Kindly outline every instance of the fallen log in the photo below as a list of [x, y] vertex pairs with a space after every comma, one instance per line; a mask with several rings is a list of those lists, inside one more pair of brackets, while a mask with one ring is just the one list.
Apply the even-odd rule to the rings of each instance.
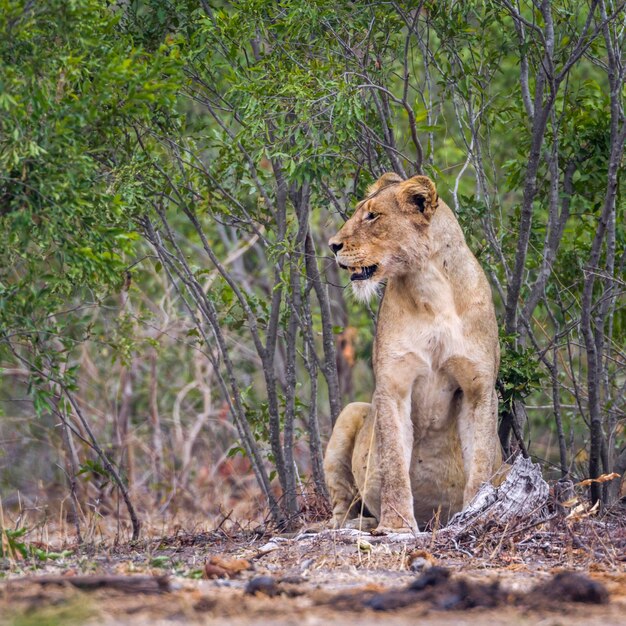
[[9, 584], [24, 582], [46, 585], [60, 585], [65, 586], [70, 585], [82, 590], [91, 591], [104, 588], [113, 589], [126, 593], [142, 593], [149, 594], [170, 592], [171, 588], [168, 576], [130, 576], [108, 575], [91, 575], [89, 576], [39, 576], [9, 580]]
[[449, 570], [439, 567], [432, 567], [407, 586], [379, 591], [365, 590], [338, 594], [324, 602], [335, 610], [352, 611], [367, 608], [377, 611], [392, 611], [419, 604], [433, 609], [458, 611], [480, 607], [485, 608], [495, 608], [501, 606], [514, 606], [538, 609], [562, 609], [564, 604], [572, 603], [601, 605], [609, 603], [609, 594], [605, 585], [578, 572], [564, 571], [558, 573], [548, 580], [541, 582], [528, 591], [508, 591], [500, 587], [499, 581], [485, 582], [455, 575]]

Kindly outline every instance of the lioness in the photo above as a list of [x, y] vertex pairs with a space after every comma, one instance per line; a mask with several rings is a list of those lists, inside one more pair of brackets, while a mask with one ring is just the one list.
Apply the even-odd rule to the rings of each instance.
[[497, 434], [497, 401], [495, 385], [499, 362], [498, 332], [490, 287], [483, 271], [467, 244], [453, 211], [439, 198], [433, 181], [423, 175], [404, 180], [394, 174], [385, 174], [372, 186], [351, 217], [329, 243], [341, 267], [350, 271], [353, 291], [360, 300], [369, 298], [383, 279], [387, 282], [379, 313], [373, 360], [375, 389], [371, 403], [350, 403], [339, 415], [326, 451], [324, 466], [332, 502], [334, 526], [345, 526], [358, 510], [354, 503], [360, 498], [378, 522], [377, 532], [410, 532], [432, 519], [438, 511], [442, 522], [461, 509], [503, 463]]

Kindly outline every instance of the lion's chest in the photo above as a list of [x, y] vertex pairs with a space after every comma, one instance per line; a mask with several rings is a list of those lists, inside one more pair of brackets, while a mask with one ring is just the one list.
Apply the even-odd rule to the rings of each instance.
[[459, 385], [449, 374], [445, 364], [450, 358], [465, 353], [460, 319], [454, 319], [440, 320], [439, 324], [431, 326], [426, 333], [417, 333], [413, 351], [415, 362], [415, 376], [412, 387], [411, 400], [411, 417], [416, 429], [416, 440], [426, 436], [428, 432], [446, 430], [450, 423], [456, 416], [459, 397]]
[[441, 431], [447, 429], [451, 421], [455, 419], [459, 400], [459, 385], [449, 374], [446, 364], [451, 357], [466, 356], [466, 347], [462, 330], [462, 320], [455, 314], [442, 314], [436, 317], [430, 316], [415, 317], [404, 319], [401, 327], [405, 332], [394, 337], [386, 337], [386, 358], [378, 365], [400, 379], [405, 379], [410, 389], [410, 405], [411, 417], [416, 429], [417, 440], [427, 435], [431, 431]]

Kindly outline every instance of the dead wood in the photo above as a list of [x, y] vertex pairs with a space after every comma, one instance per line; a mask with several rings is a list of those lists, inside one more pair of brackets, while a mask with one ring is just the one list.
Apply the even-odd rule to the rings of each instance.
[[578, 572], [564, 571], [558, 573], [550, 580], [534, 587], [528, 594], [528, 598], [537, 604], [545, 603], [564, 602], [573, 602], [593, 604], [605, 604], [609, 602], [609, 595], [607, 589], [601, 582], [593, 580]]
[[133, 576], [95, 575], [93, 576], [42, 576], [11, 580], [10, 584], [25, 582], [43, 585], [69, 585], [87, 591], [91, 591], [104, 588], [117, 590], [126, 593], [166, 593], [172, 590], [167, 576]]
[[489, 483], [484, 484], [466, 509], [456, 514], [447, 526], [439, 532], [456, 536], [472, 527], [494, 521], [501, 525], [512, 525], [517, 522], [533, 522], [547, 517], [546, 505], [550, 489], [542, 476], [540, 466], [529, 459], [519, 456], [510, 469], [506, 478], [498, 488]]
[[603, 584], [577, 572], [566, 571], [558, 573], [549, 580], [544, 581], [527, 592], [508, 592], [502, 589], [498, 581], [486, 583], [472, 580], [463, 576], [453, 576], [451, 571], [445, 568], [434, 566], [407, 586], [376, 592], [368, 589], [350, 593], [341, 593], [325, 601], [336, 610], [352, 611], [367, 608], [377, 611], [391, 611], [419, 604], [439, 610], [462, 610], [480, 607], [485, 608], [493, 608], [506, 605], [523, 606], [530, 608], [559, 608], [568, 603], [605, 604], [609, 603], [609, 593]]

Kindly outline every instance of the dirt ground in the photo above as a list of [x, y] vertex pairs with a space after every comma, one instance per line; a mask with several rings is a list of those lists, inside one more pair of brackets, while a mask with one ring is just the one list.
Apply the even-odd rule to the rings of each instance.
[[[55, 558], [22, 560], [4, 565], [3, 579], [0, 583], [0, 623], [14, 626], [72, 624], [104, 625], [121, 623], [134, 625], [223, 624], [311, 625], [332, 623], [389, 624], [514, 624], [601, 624], [605, 626], [626, 624], [626, 576], [622, 539], [613, 533], [611, 545], [573, 539], [568, 542], [556, 532], [540, 531], [504, 542], [502, 537], [480, 545], [457, 542], [440, 545], [423, 537], [396, 541], [363, 533], [328, 531], [287, 536], [255, 536], [250, 533], [228, 534], [221, 532], [183, 534], [134, 545], [92, 547], [52, 554]], [[574, 583], [586, 589], [573, 592], [554, 583], [557, 572], [576, 572]], [[73, 581], [102, 587], [90, 589], [77, 588], [69, 581]], [[433, 574], [439, 573], [443, 582], [434, 581]], [[126, 577], [131, 577], [141, 588], [134, 587]]]

